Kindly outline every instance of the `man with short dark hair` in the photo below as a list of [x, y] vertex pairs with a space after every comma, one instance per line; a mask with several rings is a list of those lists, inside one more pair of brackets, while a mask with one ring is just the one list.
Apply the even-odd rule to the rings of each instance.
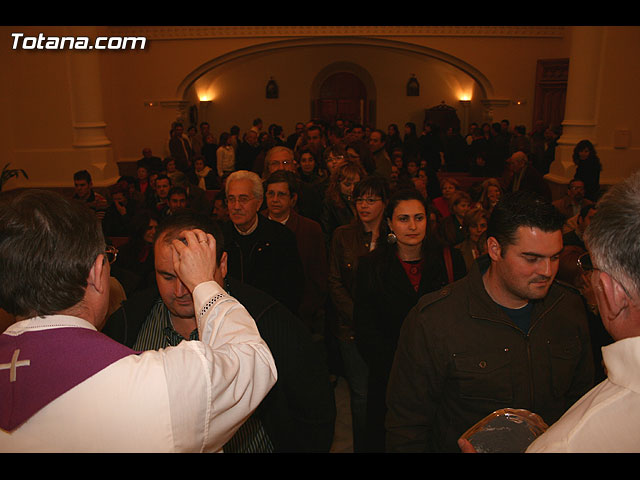
[[[314, 184], [306, 182], [298, 181], [297, 187], [295, 209], [297, 213], [311, 220], [316, 221], [321, 217], [323, 192], [319, 184]], [[275, 172], [281, 170], [287, 171], [295, 174], [299, 178], [299, 172], [296, 166], [293, 151], [286, 147], [282, 146], [277, 146], [268, 150], [265, 159], [265, 167], [263, 173], [263, 178], [266, 179]]]
[[353, 141], [360, 141], [364, 139], [365, 133], [363, 126], [360, 124], [354, 124], [352, 128], [350, 133], [352, 142]]
[[262, 131], [263, 127], [263, 123], [262, 119], [258, 117], [253, 120], [251, 130], [258, 134]]
[[238, 146], [236, 150], [235, 165], [234, 170], [252, 170], [257, 158], [261, 151], [261, 147], [258, 138], [258, 134], [255, 130], [250, 130], [245, 133], [243, 141], [239, 142]]
[[117, 184], [110, 188], [112, 203], [107, 209], [102, 224], [103, 231], [105, 236], [122, 237], [129, 237], [133, 232], [132, 220], [134, 219], [137, 212], [137, 204], [135, 200], [129, 198], [129, 190], [122, 186]]
[[207, 197], [206, 191], [190, 182], [185, 174], [181, 172], [176, 172], [172, 179], [172, 187], [181, 187], [186, 193], [186, 204], [193, 210], [206, 215], [209, 215], [212, 209], [211, 203]]
[[294, 233], [305, 274], [305, 285], [299, 311], [297, 312], [313, 333], [319, 336], [324, 335], [324, 307], [328, 292], [328, 268], [327, 259], [321, 226], [317, 222], [297, 213], [294, 208], [298, 199], [300, 181], [294, 173], [286, 170], [277, 170], [265, 180], [266, 198], [266, 209], [265, 214], [269, 219], [282, 223]]
[[567, 220], [577, 215], [584, 206], [593, 204], [593, 202], [585, 197], [585, 186], [582, 180], [574, 178], [567, 184], [567, 192], [565, 196], [553, 202], [553, 204]]
[[309, 332], [301, 321], [280, 303], [264, 292], [227, 276], [228, 256], [225, 251], [224, 238], [215, 220], [192, 211], [182, 211], [163, 220], [158, 227], [154, 244], [157, 289], [153, 288], [129, 298], [109, 320], [107, 335], [138, 350], [156, 350], [176, 345], [185, 340], [198, 340], [199, 334], [191, 293], [174, 273], [172, 252], [166, 248], [167, 242], [184, 230], [196, 229], [213, 235], [216, 240], [216, 255], [219, 267], [215, 271], [214, 279], [247, 309], [254, 319], [261, 335], [273, 354], [278, 370], [278, 380], [257, 411], [224, 446], [224, 451], [234, 453], [301, 452], [328, 452], [333, 438], [335, 415], [335, 404], [326, 366], [318, 344], [313, 342]]
[[193, 153], [190, 144], [184, 136], [184, 127], [180, 122], [176, 122], [172, 125], [171, 136], [169, 143], [169, 149], [171, 156], [175, 161], [177, 169], [183, 172], [186, 172], [190, 166]]
[[51, 191], [30, 190], [0, 199], [0, 307], [19, 319], [0, 336], [0, 452], [214, 452], [219, 450], [260, 403], [278, 378], [272, 357], [247, 311], [215, 281], [214, 275], [218, 268], [215, 237], [200, 230], [185, 230], [163, 246], [171, 254], [171, 273], [190, 294], [191, 308], [197, 317], [200, 342], [186, 342], [159, 352], [137, 352], [101, 334], [109, 307], [110, 264], [118, 251], [106, 247], [102, 231], [93, 213]]
[[387, 392], [387, 450], [395, 452], [413, 451], [458, 452], [457, 440], [466, 430], [491, 413], [502, 408], [526, 409], [538, 414], [551, 426], [566, 410], [592, 386], [594, 370], [585, 308], [578, 291], [554, 280], [558, 269], [558, 260], [563, 247], [561, 229], [564, 219], [550, 203], [528, 192], [506, 194], [496, 206], [490, 218], [487, 233], [487, 256], [481, 257], [466, 277], [436, 292], [424, 296], [410, 312], [403, 325]]
[[199, 131], [191, 138], [191, 142], [194, 158], [199, 155], [202, 155], [202, 149], [204, 144], [207, 137], [210, 133], [210, 126], [208, 122], [204, 121], [199, 124]]
[[162, 168], [162, 159], [154, 155], [150, 147], [145, 147], [142, 151], [142, 158], [137, 162], [138, 166], [142, 165], [146, 166], [149, 172], [156, 171], [160, 171]]
[[73, 174], [74, 184], [74, 188], [75, 192], [73, 198], [82, 202], [92, 210], [95, 212], [97, 218], [101, 221], [104, 219], [108, 205], [106, 198], [93, 190], [92, 178], [90, 174], [87, 170], [81, 170]]
[[375, 166], [374, 174], [381, 176], [389, 180], [391, 179], [391, 161], [385, 147], [387, 136], [385, 132], [379, 129], [374, 129], [369, 136], [369, 146]]
[[299, 139], [303, 135], [305, 128], [304, 122], [297, 122], [295, 128], [294, 133], [288, 136], [285, 144], [289, 149], [294, 150]]
[[167, 197], [168, 199], [168, 206], [169, 208], [167, 214], [170, 215], [175, 214], [179, 210], [187, 208], [187, 193], [184, 188], [179, 186], [175, 186], [170, 189]]
[[164, 217], [168, 208], [168, 195], [171, 188], [171, 180], [166, 174], [160, 174], [155, 181], [155, 189], [153, 194], [147, 196], [145, 200], [145, 204], [147, 208]]
[[313, 125], [308, 128], [306, 133], [307, 139], [306, 145], [319, 157], [321, 157], [323, 153], [325, 147], [324, 140], [324, 135], [322, 129], [319, 125]]
[[590, 203], [582, 207], [577, 215], [571, 219], [572, 223], [575, 219], [575, 228], [571, 230], [563, 235], [563, 242], [564, 246], [576, 246], [584, 250], [586, 250], [583, 236], [592, 218], [597, 211], [597, 204]]

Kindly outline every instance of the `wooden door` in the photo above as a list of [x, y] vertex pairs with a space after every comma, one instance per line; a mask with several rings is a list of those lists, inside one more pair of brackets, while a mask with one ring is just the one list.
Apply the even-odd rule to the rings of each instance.
[[347, 72], [339, 72], [328, 77], [323, 83], [319, 91], [319, 97], [315, 102], [315, 108], [314, 117], [329, 123], [333, 123], [338, 118], [349, 120], [359, 123], [368, 123], [368, 118], [369, 110], [366, 97], [366, 90], [361, 80], [354, 74]]
[[535, 95], [532, 124], [533, 127], [537, 121], [542, 120], [546, 125], [553, 126], [560, 126], [564, 118], [568, 75], [569, 59], [559, 59], [539, 60], [537, 64]]

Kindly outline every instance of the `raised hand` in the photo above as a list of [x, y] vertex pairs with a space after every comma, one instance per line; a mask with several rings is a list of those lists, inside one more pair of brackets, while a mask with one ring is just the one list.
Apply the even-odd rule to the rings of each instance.
[[193, 293], [194, 288], [201, 283], [213, 280], [215, 271], [217, 267], [216, 258], [216, 242], [213, 236], [198, 229], [186, 230], [181, 233], [178, 239], [172, 241], [172, 250], [174, 270], [180, 279], [189, 290]]

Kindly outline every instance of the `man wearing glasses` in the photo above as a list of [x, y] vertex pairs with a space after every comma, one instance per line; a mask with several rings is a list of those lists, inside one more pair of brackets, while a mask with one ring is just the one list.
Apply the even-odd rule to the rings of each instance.
[[323, 234], [320, 224], [296, 212], [295, 208], [300, 188], [300, 182], [294, 173], [286, 170], [278, 170], [268, 177], [265, 182], [266, 196], [266, 209], [265, 214], [269, 219], [279, 222], [284, 225], [294, 233], [305, 274], [305, 284], [299, 312], [299, 316], [310, 328], [313, 333], [319, 336], [324, 336], [324, 307], [328, 292], [327, 278], [328, 274], [327, 258]]
[[188, 342], [157, 352], [137, 352], [102, 335], [109, 303], [110, 261], [115, 259], [115, 250], [107, 247], [94, 213], [75, 202], [48, 191], [30, 190], [0, 199], [0, 307], [19, 319], [0, 336], [0, 452], [218, 452], [269, 392], [277, 377], [274, 360], [248, 312], [215, 281], [214, 274], [218, 268], [215, 237], [198, 230], [183, 231], [184, 243], [176, 240], [170, 243], [175, 273], [192, 294], [200, 341]]
[[294, 234], [284, 225], [258, 214], [263, 202], [264, 192], [262, 181], [256, 173], [244, 170], [240, 170], [232, 173], [227, 179], [225, 186], [228, 211], [230, 220], [223, 225], [223, 232], [229, 258], [229, 276], [266, 292], [281, 302], [294, 313], [298, 313], [304, 286], [304, 272]]
[[530, 446], [527, 452], [543, 452], [620, 453], [640, 452], [640, 347], [640, 173], [636, 173], [625, 181], [612, 187], [597, 204], [598, 209], [585, 233], [589, 253], [580, 257], [579, 266], [589, 275], [603, 325], [616, 342], [601, 349], [608, 377], [573, 405], [564, 415]]

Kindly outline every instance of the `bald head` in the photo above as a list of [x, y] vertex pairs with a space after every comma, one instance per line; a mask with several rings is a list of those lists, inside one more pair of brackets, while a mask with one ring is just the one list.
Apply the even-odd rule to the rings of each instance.
[[520, 172], [524, 167], [527, 163], [528, 159], [525, 153], [521, 151], [516, 151], [508, 160], [508, 164], [512, 171], [516, 172]]

